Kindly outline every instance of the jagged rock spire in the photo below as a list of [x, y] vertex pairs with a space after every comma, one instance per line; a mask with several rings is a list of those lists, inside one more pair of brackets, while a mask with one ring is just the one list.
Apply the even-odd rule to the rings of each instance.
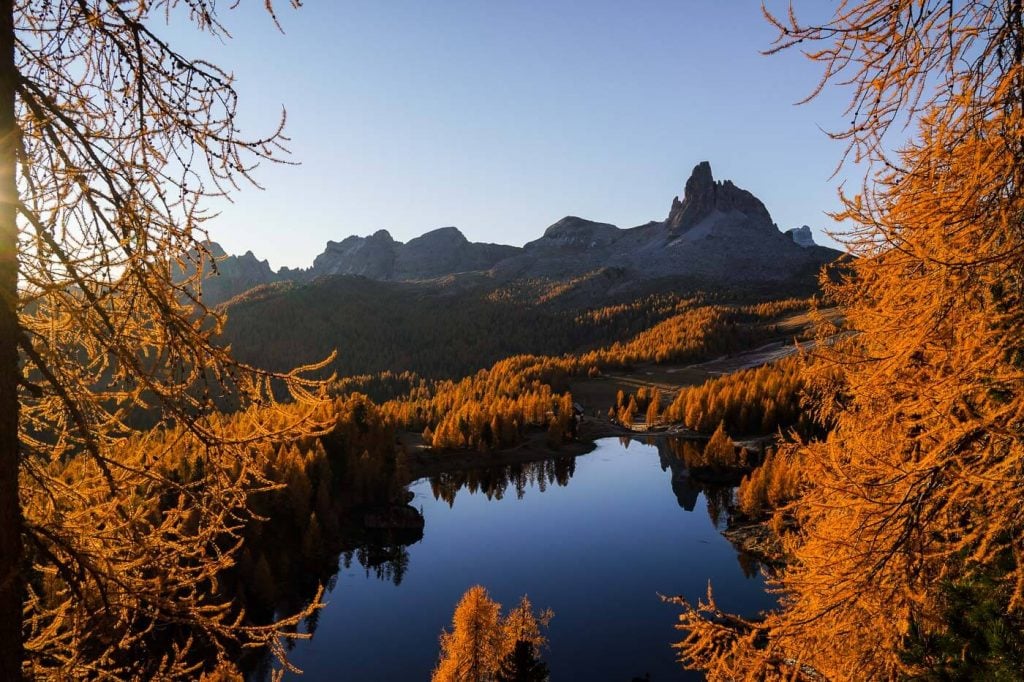
[[672, 233], [681, 233], [695, 226], [715, 211], [723, 212], [738, 211], [757, 221], [763, 221], [769, 226], [773, 224], [770, 215], [762, 202], [749, 192], [737, 187], [730, 181], [718, 182], [714, 180], [709, 162], [703, 161], [694, 168], [685, 186], [683, 199], [674, 198], [670, 212], [665, 224]]

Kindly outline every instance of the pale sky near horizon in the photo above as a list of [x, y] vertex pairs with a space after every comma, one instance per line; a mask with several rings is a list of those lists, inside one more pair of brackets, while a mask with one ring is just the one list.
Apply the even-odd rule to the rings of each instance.
[[[207, 57], [236, 75], [242, 129], [255, 136], [273, 129], [282, 106], [287, 107], [291, 156], [300, 166], [263, 166], [255, 174], [266, 191], [245, 187], [207, 228], [229, 253], [253, 252], [277, 267], [307, 267], [328, 241], [385, 229], [401, 242], [440, 226], [456, 225], [471, 240], [521, 245], [567, 214], [628, 227], [664, 218], [694, 165], [708, 159], [717, 179], [730, 179], [762, 199], [781, 229], [810, 224], [819, 243], [831, 244], [822, 231], [834, 227], [824, 211], [837, 209], [837, 179], [830, 177], [844, 149], [821, 130], [841, 127], [848, 93], [833, 90], [808, 105], [794, 106], [816, 85], [821, 69], [795, 51], [769, 58], [760, 53], [775, 37], [755, 0], [588, 0], [446, 0], [437, 4], [413, 0], [340, 0], [309, 2], [298, 11], [279, 0], [277, 9], [285, 34], [280, 34], [256, 1], [221, 15], [234, 38], [217, 45], [173, 24], [163, 30], [185, 54]], [[768, 6], [784, 12], [787, 3], [769, 1]]]

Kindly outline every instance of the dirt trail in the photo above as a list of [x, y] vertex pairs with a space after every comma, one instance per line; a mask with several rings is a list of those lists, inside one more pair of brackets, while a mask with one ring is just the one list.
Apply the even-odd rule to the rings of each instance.
[[757, 348], [730, 356], [724, 356], [707, 362], [689, 366], [685, 369], [702, 371], [709, 376], [720, 376], [738, 371], [758, 367], [782, 359], [795, 353], [798, 349], [809, 350], [815, 346], [815, 341], [804, 341], [798, 346], [792, 339], [771, 342]]
[[[626, 393], [634, 393], [641, 387], [660, 389], [664, 403], [674, 400], [681, 388], [702, 384], [706, 380], [741, 370], [753, 368], [779, 360], [795, 353], [798, 349], [807, 351], [814, 348], [816, 344], [814, 340], [800, 341], [799, 347], [795, 340], [811, 327], [813, 320], [810, 313], [800, 312], [783, 318], [775, 323], [786, 336], [751, 350], [696, 364], [680, 365], [645, 363], [637, 365], [631, 372], [610, 370], [597, 378], [578, 377], [570, 381], [570, 389], [574, 397], [591, 414], [614, 403], [616, 392], [621, 389]], [[840, 312], [835, 307], [817, 312], [822, 317], [834, 321], [839, 320]]]

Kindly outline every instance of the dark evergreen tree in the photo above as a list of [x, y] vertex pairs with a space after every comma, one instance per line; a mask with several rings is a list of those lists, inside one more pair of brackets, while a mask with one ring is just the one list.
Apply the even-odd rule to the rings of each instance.
[[501, 662], [499, 671], [496, 677], [496, 682], [546, 682], [549, 678], [548, 666], [539, 657], [532, 642], [521, 640], [516, 643], [515, 647]]
[[1021, 679], [1024, 659], [1024, 618], [1008, 609], [1013, 590], [1005, 577], [1013, 565], [1011, 556], [1004, 555], [998, 563], [974, 578], [957, 581], [944, 581], [939, 588], [942, 620], [946, 627], [936, 632], [930, 632], [913, 621], [905, 639], [902, 660], [920, 670], [911, 679], [935, 682], [962, 680], [991, 680], [995, 682], [1008, 682]]

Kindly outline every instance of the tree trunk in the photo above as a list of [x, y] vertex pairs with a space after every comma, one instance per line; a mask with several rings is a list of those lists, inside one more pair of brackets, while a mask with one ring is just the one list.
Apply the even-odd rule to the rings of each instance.
[[18, 136], [15, 115], [14, 11], [13, 0], [0, 0], [0, 680], [21, 680], [23, 652], [22, 636], [23, 576], [22, 518], [20, 508], [18, 482], [19, 441], [18, 436], [19, 411], [18, 388], [19, 371], [17, 290], [18, 272], [16, 212], [17, 189], [16, 182], [16, 153]]

